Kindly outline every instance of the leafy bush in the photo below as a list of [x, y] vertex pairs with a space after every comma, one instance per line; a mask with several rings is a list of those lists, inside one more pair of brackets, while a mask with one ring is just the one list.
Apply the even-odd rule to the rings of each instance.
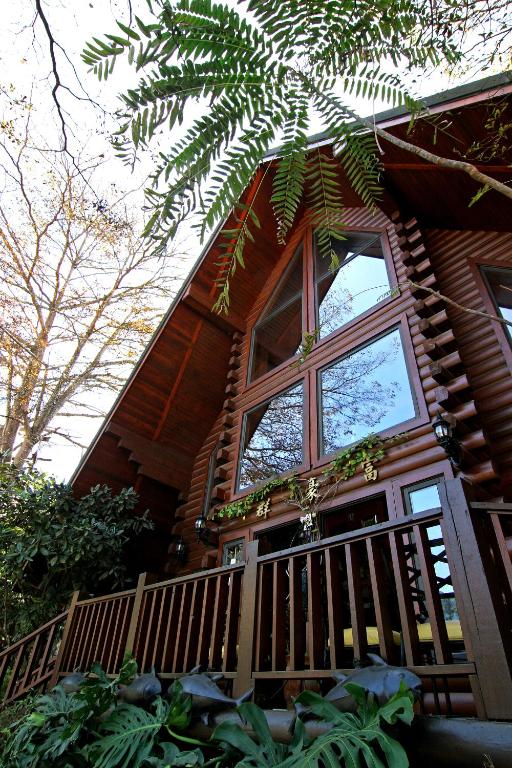
[[0, 462], [0, 579], [3, 603], [1, 612], [0, 645], [7, 645], [48, 620], [65, 608], [73, 591], [79, 590], [94, 594], [124, 587], [127, 574], [122, 554], [130, 537], [153, 525], [146, 515], [137, 517], [132, 514], [139, 498], [132, 489], [124, 489], [116, 496], [107, 486], [96, 486], [85, 496], [79, 499], [74, 498], [71, 487], [31, 468], [21, 469], [8, 462]]
[[413, 715], [411, 694], [403, 688], [381, 708], [361, 687], [352, 684], [349, 691], [359, 704], [357, 713], [341, 713], [319, 695], [311, 692], [301, 694], [298, 701], [308, 707], [311, 714], [330, 724], [327, 732], [313, 740], [308, 739], [302, 719], [295, 719], [291, 744], [280, 744], [273, 739], [263, 710], [253, 703], [242, 704], [238, 710], [241, 718], [252, 728], [253, 737], [236, 722], [224, 722], [217, 727], [208, 743], [201, 742], [187, 734], [192, 718], [192, 700], [182, 690], [179, 681], [174, 682], [165, 698], [157, 697], [153, 703], [145, 707], [120, 702], [117, 696], [119, 685], [130, 683], [136, 672], [135, 661], [127, 659], [116, 680], [109, 680], [98, 665], [93, 666], [94, 677], [89, 676], [76, 694], [66, 694], [59, 685], [51, 693], [35, 698], [32, 711], [15, 724], [1, 756], [2, 768], [168, 768], [181, 765], [193, 768], [324, 768], [367, 766], [371, 768], [407, 768], [408, 762], [404, 749], [386, 728], [400, 721], [410, 725]]

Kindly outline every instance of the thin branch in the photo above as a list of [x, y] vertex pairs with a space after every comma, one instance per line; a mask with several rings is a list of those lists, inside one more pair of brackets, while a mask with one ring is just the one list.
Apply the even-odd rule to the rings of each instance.
[[41, 0], [35, 0], [37, 13], [45, 29], [48, 38], [50, 55], [52, 66], [52, 70], [55, 82], [52, 92], [52, 98], [57, 109], [61, 125], [63, 140], [62, 150], [72, 157], [68, 149], [68, 141], [66, 127], [66, 123], [64, 118], [62, 108], [58, 96], [58, 90], [63, 87], [60, 80], [55, 53], [55, 48], [56, 44], [47, 19], [41, 5]]

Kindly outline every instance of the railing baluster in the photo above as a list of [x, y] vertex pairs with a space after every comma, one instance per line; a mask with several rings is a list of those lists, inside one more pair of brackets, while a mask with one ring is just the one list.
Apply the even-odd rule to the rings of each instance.
[[25, 672], [23, 677], [20, 683], [20, 689], [25, 689], [29, 683], [31, 674], [32, 674], [33, 664], [36, 655], [41, 637], [42, 636], [38, 635], [33, 639], [31, 646], [30, 652], [27, 660]]
[[310, 669], [319, 669], [323, 667], [323, 652], [324, 648], [323, 637], [323, 622], [321, 600], [321, 582], [320, 561], [318, 553], [310, 554], [308, 552], [307, 559], [308, 614], [308, 643], [309, 665]]
[[178, 621], [177, 625], [175, 650], [173, 664], [173, 672], [184, 672], [183, 665], [183, 661], [186, 639], [186, 627], [188, 627], [188, 619], [190, 610], [191, 586], [190, 581], [183, 585], [182, 597]]
[[195, 658], [197, 654], [198, 630], [200, 619], [199, 607], [202, 599], [204, 588], [204, 580], [195, 580], [193, 586], [190, 612], [188, 620], [188, 625], [184, 655], [184, 667], [185, 671], [189, 671], [195, 664]]
[[214, 610], [217, 579], [211, 577], [206, 580], [202, 603], [198, 643], [197, 648], [196, 665], [207, 665], [208, 661]]
[[151, 661], [150, 666], [156, 669], [157, 658], [161, 658], [161, 650], [163, 646], [163, 620], [165, 604], [167, 595], [166, 594], [166, 589], [163, 588], [156, 591], [160, 600], [160, 605], [156, 622], [154, 638], [152, 645]]
[[155, 639], [154, 634], [153, 621], [156, 599], [156, 590], [145, 592], [143, 604], [141, 611], [141, 616], [147, 617], [147, 624], [143, 639], [143, 646], [139, 649], [139, 643], [142, 638], [142, 631], [138, 635], [137, 649], [138, 653], [137, 656], [141, 656], [140, 667], [140, 671], [143, 672], [147, 670], [146, 663], [148, 655], [151, 651], [151, 646]]
[[16, 654], [9, 679], [4, 694], [5, 701], [9, 701], [15, 692], [18, 681], [18, 673], [23, 657], [25, 650], [25, 645], [21, 644]]
[[434, 650], [437, 664], [449, 663], [451, 659], [447, 630], [441, 600], [437, 586], [436, 575], [430, 549], [428, 534], [425, 528], [415, 525], [413, 529], [423, 583], [423, 585], [432, 634]]
[[414, 665], [419, 658], [419, 644], [417, 626], [413, 598], [409, 581], [406, 557], [404, 550], [403, 539], [404, 534], [400, 531], [390, 531], [389, 536], [391, 552], [401, 623], [402, 640], [405, 659], [407, 665]]
[[345, 553], [351, 622], [352, 640], [353, 644], [354, 660], [362, 661], [366, 655], [368, 647], [364, 609], [362, 595], [361, 566], [359, 553], [357, 549], [357, 543], [350, 543], [345, 545]]
[[83, 616], [82, 626], [79, 639], [79, 643], [77, 647], [76, 660], [76, 664], [72, 667], [78, 669], [85, 671], [86, 668], [84, 663], [87, 651], [87, 644], [90, 633], [91, 626], [89, 621], [93, 610], [93, 605], [87, 604], [84, 609], [82, 608], [80, 612]]
[[112, 658], [114, 653], [114, 660], [117, 655], [115, 652], [119, 645], [118, 627], [123, 607], [123, 598], [113, 601], [111, 621], [111, 633], [108, 645], [108, 655], [104, 667], [106, 674], [112, 674], [116, 671], [112, 664]]
[[512, 594], [512, 561], [503, 531], [502, 523], [499, 514], [495, 512], [489, 512], [496, 539], [504, 570], [508, 581], [509, 593]]
[[393, 640], [393, 631], [389, 606], [389, 596], [386, 592], [386, 586], [387, 582], [382, 550], [383, 542], [379, 537], [367, 538], [367, 551], [376, 620], [379, 638], [379, 648], [381, 656], [389, 663], [396, 661], [396, 647]]
[[226, 612], [226, 625], [224, 641], [224, 654], [222, 670], [224, 672], [236, 669], [237, 650], [236, 649], [238, 633], [238, 627], [240, 612], [241, 575], [237, 573], [232, 573], [229, 580], [229, 587], [228, 600]]
[[255, 670], [260, 671], [268, 667], [271, 651], [271, 635], [270, 628], [272, 624], [272, 614], [273, 608], [272, 599], [273, 595], [272, 584], [272, 564], [262, 566], [259, 570], [258, 596], [257, 607], [256, 633], [255, 650]]
[[224, 575], [218, 575], [217, 580], [216, 599], [214, 611], [213, 622], [212, 643], [210, 649], [210, 665], [213, 669], [217, 670], [221, 669], [223, 652], [223, 642], [225, 623], [225, 614], [227, 602], [227, 577]]
[[212, 642], [210, 647], [209, 666], [216, 670], [220, 669], [222, 662], [222, 652], [224, 629], [225, 610], [227, 602], [227, 586], [226, 577], [218, 574], [217, 579], [213, 621]]
[[343, 630], [343, 614], [341, 581], [340, 562], [340, 552], [335, 548], [325, 549], [326, 577], [327, 607], [328, 611], [330, 664], [333, 670], [340, 668], [342, 666], [344, 645]]
[[92, 607], [91, 616], [89, 622], [90, 630], [88, 633], [90, 640], [86, 653], [84, 663], [87, 670], [95, 660], [94, 655], [93, 648], [95, 648], [97, 636], [98, 637], [100, 604], [95, 602]]
[[96, 645], [93, 656], [93, 660], [103, 665], [103, 654], [105, 650], [105, 641], [106, 639], [104, 630], [106, 620], [108, 627], [108, 622], [107, 618], [110, 607], [110, 601], [99, 602], [98, 619], [98, 624], [99, 622]]
[[285, 669], [285, 623], [286, 615], [285, 608], [286, 586], [286, 573], [285, 571], [286, 561], [275, 561], [273, 565], [273, 605], [274, 607], [272, 619], [272, 670]]
[[74, 614], [72, 618], [69, 633], [69, 638], [62, 659], [62, 671], [69, 672], [77, 668], [77, 664], [78, 648], [83, 637], [83, 627], [82, 627], [85, 610], [85, 608], [80, 606], [76, 606]]
[[304, 668], [304, 662], [306, 642], [305, 637], [303, 597], [302, 586], [302, 572], [301, 559], [292, 557], [288, 559], [289, 569], [290, 602], [289, 615], [289, 668], [293, 670]]
[[172, 669], [172, 652], [169, 646], [169, 639], [171, 635], [171, 629], [174, 629], [175, 624], [174, 623], [175, 613], [177, 613], [177, 606], [179, 601], [176, 597], [178, 590], [178, 586], [170, 586], [167, 591], [171, 591], [171, 595], [168, 613], [167, 612], [165, 637], [162, 655], [161, 671], [168, 672]]

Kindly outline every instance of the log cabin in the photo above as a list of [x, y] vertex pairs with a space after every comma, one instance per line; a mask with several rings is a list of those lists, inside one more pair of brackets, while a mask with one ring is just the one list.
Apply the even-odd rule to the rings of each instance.
[[[278, 243], [270, 198], [279, 149], [267, 156], [242, 200], [251, 204], [262, 224], [231, 281], [229, 314], [212, 313], [219, 270], [221, 230], [214, 233], [72, 478], [77, 495], [102, 482], [116, 490], [133, 485], [156, 527], [140, 541], [131, 564], [141, 574], [135, 588], [100, 598], [73, 597], [70, 609], [0, 656], [7, 679], [5, 701], [97, 660], [113, 675], [128, 648], [144, 670], [155, 666], [162, 678], [175, 678], [201, 663], [222, 671], [236, 694], [253, 685], [261, 702], [285, 707], [303, 685], [325, 690], [332, 672], [366, 663], [368, 651], [417, 671], [424, 683], [418, 711], [461, 726], [438, 738], [470, 739], [473, 760], [493, 742], [497, 767], [512, 740], [512, 631], [512, 325], [512, 270], [512, 201], [494, 190], [486, 191], [463, 171], [434, 164], [382, 140], [382, 196], [378, 209], [365, 209], [342, 173], [345, 239], [331, 243], [340, 263], [334, 272], [320, 255], [305, 198], [285, 246]], [[510, 141], [491, 142], [496, 123], [512, 124], [512, 77], [504, 73], [426, 99], [426, 115], [409, 134], [409, 115], [401, 108], [377, 115], [376, 122], [387, 131], [447, 158], [469, 157], [476, 168], [507, 184], [512, 179]], [[329, 140], [320, 134], [311, 139], [311, 151], [330, 152]], [[476, 735], [476, 723], [502, 727], [496, 735]]]

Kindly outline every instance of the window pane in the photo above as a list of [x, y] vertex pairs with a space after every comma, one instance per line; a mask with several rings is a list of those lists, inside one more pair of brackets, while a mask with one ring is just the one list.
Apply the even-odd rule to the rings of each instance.
[[397, 329], [339, 361], [320, 373], [322, 437], [322, 455], [327, 455], [344, 446], [361, 439], [370, 432], [378, 432], [413, 418], [416, 412], [399, 331]]
[[298, 248], [281, 282], [254, 329], [252, 343], [252, 351], [250, 381], [273, 369], [294, 355], [300, 346], [302, 338], [302, 315], [303, 271], [302, 248]]
[[248, 487], [285, 472], [303, 463], [303, 383], [280, 394], [270, 401], [247, 413], [244, 418], [243, 440], [240, 460], [239, 489]]
[[425, 487], [410, 491], [409, 494], [410, 505], [413, 514], [417, 514], [424, 511], [441, 507], [441, 505], [437, 483]]
[[[445, 544], [443, 539], [442, 528], [438, 523], [427, 527], [427, 534], [430, 546], [430, 551], [434, 561], [434, 569], [436, 577], [437, 585], [442, 602], [443, 613], [446, 620], [458, 620], [458, 615], [453, 588], [450, 570], [447, 558]], [[429, 510], [440, 508], [441, 504], [437, 482], [432, 480], [432, 484], [418, 487], [411, 487], [404, 489], [406, 500], [406, 505], [413, 515]], [[414, 559], [416, 570], [420, 572], [419, 560], [415, 554]], [[422, 579], [418, 578], [417, 582], [419, 589], [423, 589]], [[414, 536], [409, 534], [410, 543], [414, 543]]]
[[[507, 320], [512, 322], [512, 270], [505, 268], [496, 268], [484, 267], [483, 270], [489, 286], [490, 291], [501, 315]], [[512, 340], [512, 326], [503, 326]]]
[[241, 538], [233, 541], [227, 542], [223, 545], [222, 565], [233, 565], [244, 561], [245, 538]]
[[320, 337], [324, 337], [373, 306], [380, 300], [390, 287], [380, 236], [366, 233], [351, 234], [345, 241], [335, 241], [333, 247], [339, 257], [340, 265], [339, 269], [333, 273], [328, 270], [328, 261], [315, 251], [315, 270], [317, 313], [317, 325]]

